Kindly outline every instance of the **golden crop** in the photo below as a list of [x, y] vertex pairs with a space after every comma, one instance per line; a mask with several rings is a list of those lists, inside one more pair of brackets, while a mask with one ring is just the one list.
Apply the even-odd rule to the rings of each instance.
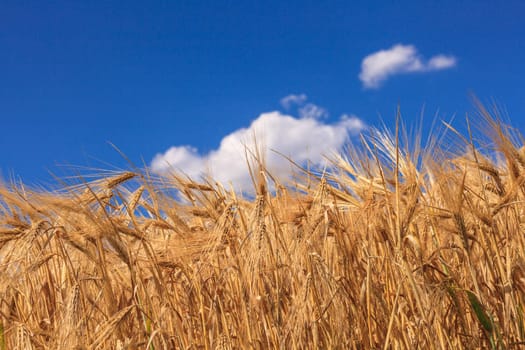
[[242, 196], [210, 180], [201, 184], [174, 173], [160, 180], [143, 171], [123, 172], [63, 187], [60, 191], [36, 191], [20, 185], [3, 185], [0, 189], [0, 349], [436, 349], [519, 348], [525, 346], [525, 152], [511, 130], [481, 108], [485, 131], [477, 137], [457, 134], [451, 126], [445, 143], [437, 139], [421, 149], [416, 137], [403, 142], [398, 133], [375, 132], [362, 139], [362, 147], [333, 158], [333, 167], [324, 174], [303, 171], [303, 179], [290, 186], [272, 183], [262, 164], [252, 161], [256, 192], [251, 196]]

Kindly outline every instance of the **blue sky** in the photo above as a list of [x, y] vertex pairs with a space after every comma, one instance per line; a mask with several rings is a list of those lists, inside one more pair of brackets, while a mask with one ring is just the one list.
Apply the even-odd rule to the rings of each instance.
[[[228, 143], [245, 136], [256, 126], [292, 128], [277, 133], [270, 146], [282, 146], [292, 157], [303, 147], [316, 151], [323, 142], [333, 148], [340, 148], [341, 131], [354, 132], [358, 121], [369, 126], [378, 126], [381, 120], [392, 126], [398, 103], [405, 121], [410, 125], [417, 121], [424, 106], [425, 123], [430, 124], [435, 115], [448, 121], [455, 114], [457, 123], [474, 110], [468, 96], [470, 90], [486, 103], [494, 99], [506, 108], [514, 126], [525, 131], [525, 67], [525, 26], [522, 21], [525, 3], [518, 1], [241, 1], [155, 1], [147, 2], [48, 1], [0, 1], [0, 150], [0, 169], [4, 178], [15, 175], [32, 184], [49, 180], [49, 170], [62, 175], [61, 164], [97, 167], [125, 166], [125, 160], [107, 144], [116, 144], [133, 162], [154, 165], [154, 159], [168, 160], [194, 174], [212, 167], [208, 163], [215, 160], [221, 167], [236, 168], [223, 158], [232, 157]], [[297, 140], [312, 136], [319, 138], [307, 145]], [[294, 94], [289, 102], [286, 109], [280, 100]], [[311, 153], [297, 157], [318, 157]]]

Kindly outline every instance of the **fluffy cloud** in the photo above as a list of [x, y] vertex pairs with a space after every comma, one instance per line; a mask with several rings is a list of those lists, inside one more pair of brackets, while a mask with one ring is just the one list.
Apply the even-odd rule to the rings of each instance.
[[322, 165], [325, 161], [324, 157], [332, 152], [340, 150], [348, 140], [349, 135], [359, 133], [366, 125], [358, 118], [351, 115], [343, 115], [337, 123], [331, 124], [324, 123], [318, 119], [309, 117], [297, 118], [277, 112], [262, 113], [249, 127], [236, 130], [223, 138], [218, 148], [204, 155], [199, 154], [197, 150], [190, 146], [173, 146], [165, 152], [155, 156], [151, 164], [152, 170], [157, 173], [163, 173], [171, 169], [181, 171], [194, 178], [209, 174], [215, 179], [225, 184], [231, 182], [235, 187], [245, 190], [251, 189], [251, 183], [246, 162], [245, 151], [245, 146], [250, 150], [254, 151], [254, 137], [259, 147], [265, 150], [266, 164], [271, 173], [281, 179], [290, 173], [291, 165], [285, 158], [270, 150], [275, 150], [291, 158], [298, 163], [309, 161], [316, 165]]
[[431, 57], [428, 61], [423, 60], [414, 46], [398, 44], [386, 50], [381, 50], [365, 57], [362, 62], [359, 77], [365, 88], [378, 88], [385, 80], [394, 75], [399, 74], [417, 72], [426, 72], [447, 69], [456, 66], [456, 58], [452, 56], [442, 55], [442, 54]]

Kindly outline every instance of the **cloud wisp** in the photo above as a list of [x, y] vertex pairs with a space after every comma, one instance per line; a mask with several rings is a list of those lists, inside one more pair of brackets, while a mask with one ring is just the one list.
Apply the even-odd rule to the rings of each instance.
[[[365, 128], [365, 123], [354, 115], [343, 115], [336, 123], [328, 124], [318, 119], [309, 117], [297, 118], [276, 111], [262, 114], [252, 122], [249, 127], [236, 130], [223, 138], [218, 148], [206, 154], [200, 154], [197, 149], [189, 145], [181, 146], [173, 146], [163, 153], [157, 154], [151, 163], [152, 170], [157, 173], [165, 173], [171, 170], [180, 171], [196, 179], [202, 176], [210, 176], [214, 179], [224, 184], [232, 183], [237, 190], [250, 191], [252, 187], [245, 156], [245, 147], [254, 152], [255, 147], [255, 139], [264, 152], [266, 166], [273, 175], [282, 180], [291, 173], [292, 165], [282, 155], [287, 156], [301, 164], [309, 161], [312, 165], [322, 166], [325, 161], [325, 157], [333, 152], [340, 151], [348, 140], [350, 135], [355, 135]], [[272, 149], [282, 154], [276, 154]]]
[[299, 108], [298, 111], [300, 118], [311, 118], [316, 119], [327, 118], [329, 115], [326, 109], [312, 103], [308, 103]]
[[398, 44], [386, 50], [380, 50], [365, 57], [362, 62], [359, 78], [362, 82], [364, 87], [370, 89], [377, 89], [389, 78], [394, 75], [421, 72], [427, 72], [448, 69], [453, 67], [458, 63], [454, 56], [441, 54], [433, 56], [427, 62], [422, 58], [414, 45], [406, 45]]
[[305, 103], [307, 99], [307, 95], [303, 93], [304, 94], [291, 94], [282, 98], [280, 101], [281, 106], [286, 110], [288, 110], [294, 105], [300, 106], [304, 104]]
[[316, 119], [323, 118], [327, 118], [329, 115], [328, 111], [324, 108], [317, 105], [313, 103], [307, 102], [308, 98], [306, 94], [302, 93], [303, 94], [291, 94], [282, 98], [280, 101], [281, 105], [285, 110], [289, 111], [293, 107], [297, 107], [297, 112], [300, 118], [312, 118]]

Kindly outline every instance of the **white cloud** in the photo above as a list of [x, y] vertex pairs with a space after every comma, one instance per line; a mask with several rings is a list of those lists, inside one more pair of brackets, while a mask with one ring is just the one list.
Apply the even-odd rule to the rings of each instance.
[[291, 94], [281, 99], [280, 102], [282, 106], [285, 110], [290, 110], [294, 106], [298, 106], [297, 112], [301, 118], [312, 118], [316, 119], [328, 117], [328, 112], [323, 108], [312, 103], [306, 103], [308, 98], [306, 94], [302, 93], [303, 94]]
[[298, 109], [299, 116], [302, 118], [311, 118], [316, 119], [328, 117], [328, 112], [323, 108], [312, 103], [309, 103]]
[[381, 50], [365, 57], [362, 62], [359, 77], [365, 88], [378, 88], [385, 80], [394, 75], [399, 74], [417, 72], [426, 72], [447, 69], [456, 65], [456, 58], [452, 56], [442, 55], [442, 54], [431, 57], [428, 61], [424, 61], [413, 45], [406, 45], [398, 44], [386, 50]]
[[290, 109], [292, 105], [296, 105], [300, 106], [304, 104], [305, 103], [307, 99], [307, 95], [303, 94], [291, 94], [281, 99], [280, 102], [283, 108], [287, 109], [286, 110]]
[[179, 168], [188, 174], [199, 174], [205, 167], [205, 161], [198, 153], [197, 149], [187, 145], [182, 146], [170, 147], [164, 154], [157, 154], [152, 162], [152, 169], [157, 172], [163, 170], [168, 167], [168, 163]]
[[344, 121], [347, 128], [350, 134], [354, 136], [358, 135], [360, 132], [366, 128], [366, 124], [359, 118], [353, 115], [343, 114], [341, 117], [341, 121]]
[[157, 173], [163, 173], [171, 169], [181, 171], [194, 178], [204, 175], [210, 175], [215, 179], [225, 184], [232, 182], [237, 189], [250, 190], [252, 186], [246, 162], [244, 144], [250, 151], [254, 149], [254, 135], [259, 146], [263, 146], [265, 153], [266, 166], [273, 175], [283, 180], [290, 173], [291, 165], [285, 158], [270, 150], [275, 150], [292, 158], [295, 162], [304, 163], [308, 160], [316, 165], [323, 165], [325, 161], [324, 157], [335, 151], [340, 151], [348, 139], [349, 135], [358, 133], [365, 128], [365, 123], [355, 116], [343, 115], [337, 123], [328, 124], [314, 118], [297, 118], [277, 112], [262, 113], [249, 127], [236, 130], [223, 138], [218, 148], [204, 155], [200, 155], [197, 150], [189, 146], [173, 146], [165, 152], [155, 156], [151, 164], [152, 170]]
[[456, 60], [453, 56], [438, 55], [431, 58], [428, 63], [428, 66], [430, 70], [437, 70], [450, 68], [455, 66], [456, 64]]

